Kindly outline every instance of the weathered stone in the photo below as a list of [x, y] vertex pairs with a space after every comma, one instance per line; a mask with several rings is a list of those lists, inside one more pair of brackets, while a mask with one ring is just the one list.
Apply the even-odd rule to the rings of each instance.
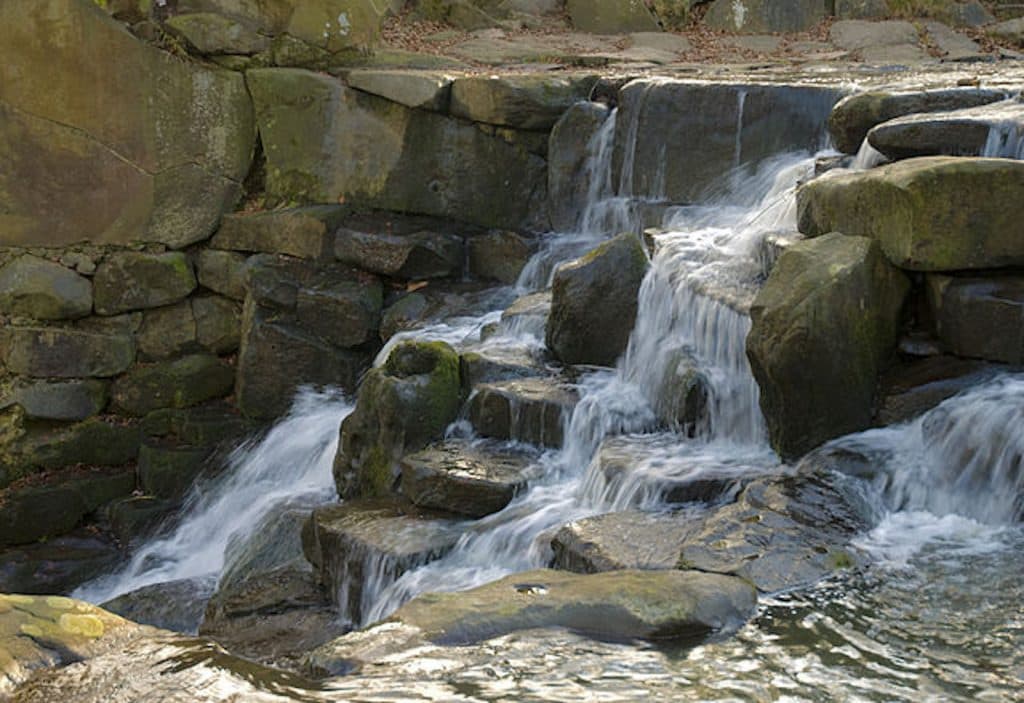
[[235, 202], [251, 161], [255, 140], [252, 106], [241, 75], [188, 62], [136, 39], [94, 3], [75, 0], [20, 0], [5, 3], [0, 11], [0, 45], [9, 48], [12, 59], [0, 66], [0, 151], [6, 155], [7, 167], [0, 181], [0, 244], [61, 246], [82, 241], [119, 244], [151, 240], [179, 248], [210, 236], [221, 213]]
[[836, 0], [834, 15], [841, 20], [873, 20], [886, 19], [891, 13], [887, 0]]
[[107, 383], [97, 380], [71, 380], [62, 382], [36, 382], [16, 388], [7, 398], [0, 400], [0, 405], [5, 405], [10, 401], [22, 407], [26, 417], [34, 419], [65, 421], [80, 421], [97, 414], [105, 407], [108, 399]]
[[371, 370], [365, 377], [360, 388], [355, 409], [341, 424], [339, 446], [334, 466], [334, 474], [340, 495], [345, 498], [383, 496], [391, 492], [398, 475], [397, 460], [404, 454], [424, 448], [431, 442], [442, 437], [447, 426], [456, 419], [462, 401], [458, 354], [444, 342], [402, 342], [394, 348], [383, 366]]
[[927, 58], [927, 54], [918, 46], [919, 38], [917, 29], [912, 23], [905, 21], [894, 21], [872, 22], [860, 20], [842, 20], [832, 24], [829, 31], [829, 40], [844, 51], [857, 51], [866, 62], [898, 62], [919, 60]]
[[456, 79], [452, 85], [451, 110], [453, 115], [467, 120], [528, 130], [549, 130], [571, 105], [588, 97], [598, 77], [594, 76], [565, 78], [546, 75], [510, 75], [506, 76], [471, 76]]
[[345, 51], [364, 51], [373, 47], [379, 38], [380, 25], [388, 8], [388, 3], [379, 3], [374, 0], [322, 0], [304, 1], [291, 3], [292, 9], [285, 31], [288, 35], [334, 54]]
[[676, 568], [682, 547], [695, 523], [697, 516], [687, 513], [649, 513], [637, 511], [609, 513], [572, 522], [560, 528], [551, 540], [554, 556], [553, 567], [579, 573], [598, 573], [625, 569], [664, 570]]
[[28, 434], [19, 448], [27, 465], [43, 469], [51, 469], [80, 464], [94, 466], [120, 466], [134, 461], [138, 453], [140, 442], [140, 434], [137, 427], [93, 418], [68, 427], [33, 431]]
[[446, 74], [434, 72], [403, 70], [358, 69], [348, 72], [345, 78], [348, 85], [352, 88], [375, 95], [414, 109], [421, 109], [444, 113], [448, 111], [451, 93], [452, 77]]
[[26, 254], [0, 268], [0, 312], [11, 315], [28, 317], [40, 320], [76, 319], [90, 314], [92, 310], [92, 285], [89, 280], [58, 264]]
[[512, 349], [502, 346], [488, 346], [475, 351], [462, 353], [460, 359], [463, 388], [468, 396], [477, 385], [537, 376], [545, 376], [549, 373], [542, 361], [529, 351], [518, 349]]
[[222, 217], [220, 228], [210, 242], [210, 246], [216, 249], [283, 254], [300, 258], [319, 259], [329, 255], [332, 241], [331, 233], [341, 221], [346, 211], [344, 207], [333, 205], [324, 205], [301, 208], [244, 214], [233, 214]]
[[468, 241], [468, 258], [469, 270], [472, 275], [479, 278], [494, 280], [507, 284], [514, 284], [532, 255], [532, 248], [529, 241], [514, 232], [508, 231], [492, 231], [485, 234], [472, 237]]
[[528, 480], [538, 473], [532, 467], [535, 456], [526, 452], [511, 450], [496, 443], [449, 440], [404, 457], [402, 461], [401, 492], [417, 506], [438, 509], [478, 518], [500, 511], [526, 486]]
[[736, 32], [759, 33], [782, 32], [801, 32], [809, 30], [831, 15], [832, 3], [824, 0], [715, 0], [709, 8], [703, 20], [710, 28]]
[[931, 275], [927, 279], [928, 299], [937, 334], [944, 344], [957, 355], [999, 362], [1018, 364], [1024, 363], [1024, 278], [1017, 276], [1006, 276], [982, 278], [966, 278]]
[[928, 411], [953, 396], [982, 384], [1006, 369], [1000, 365], [943, 355], [929, 357], [902, 363], [888, 370], [881, 378], [876, 425], [885, 426], [908, 422]]
[[830, 173], [807, 184], [798, 193], [799, 226], [802, 233], [812, 236], [835, 231], [877, 239], [889, 261], [901, 268], [920, 271], [946, 271], [1000, 267], [1024, 264], [1024, 241], [1016, 235], [1024, 204], [1024, 163], [1015, 160], [947, 157], [925, 157], [901, 161], [859, 173]]
[[188, 408], [166, 408], [154, 411], [146, 416], [141, 423], [141, 430], [145, 436], [172, 438], [186, 445], [211, 446], [237, 440], [253, 427], [227, 402], [215, 402], [196, 407]]
[[747, 339], [747, 354], [761, 390], [761, 406], [767, 422], [772, 446], [785, 459], [795, 458], [831, 438], [870, 427], [873, 414], [875, 392], [881, 365], [895, 349], [904, 299], [910, 287], [906, 277], [886, 262], [877, 243], [865, 238], [833, 234], [795, 244], [785, 251], [751, 307], [752, 327]]
[[343, 227], [337, 231], [334, 247], [334, 254], [338, 260], [368, 271], [403, 279], [419, 279], [454, 276], [461, 272], [464, 258], [463, 240], [456, 235], [429, 231], [424, 231], [398, 236], [389, 234], [369, 233]]
[[1019, 134], [1024, 133], [1024, 103], [1007, 101], [984, 106], [946, 112], [917, 114], [896, 118], [872, 128], [867, 137], [871, 146], [892, 160], [935, 155], [980, 156], [1016, 158], [1022, 153]]
[[938, 112], [979, 106], [1005, 99], [1007, 94], [1001, 90], [973, 88], [956, 88], [915, 92], [867, 92], [845, 97], [836, 104], [829, 118], [829, 130], [836, 148], [844, 153], [855, 154], [873, 126], [908, 114]]
[[179, 501], [185, 497], [197, 478], [202, 475], [211, 452], [208, 447], [197, 447], [181, 446], [165, 443], [144, 442], [139, 450], [138, 463], [139, 482], [146, 493], [162, 500]]
[[[723, 173], [740, 166], [755, 167], [764, 160], [786, 151], [815, 151], [821, 148], [821, 128], [840, 93], [832, 88], [802, 85], [737, 84], [703, 83], [658, 79], [639, 79], [631, 82], [620, 91], [615, 140], [613, 183], [621, 183], [628, 193], [655, 194], [677, 203], [692, 203], [705, 198], [711, 187], [721, 182]], [[687, 154], [687, 158], [673, 158], [673, 154]], [[626, 158], [632, 149], [632, 159]]]
[[241, 335], [241, 306], [233, 301], [217, 296], [202, 296], [191, 299], [191, 305], [195, 323], [196, 339], [201, 347], [215, 354], [222, 355], [236, 351], [239, 347]]
[[566, 7], [573, 27], [580, 31], [598, 34], [619, 34], [633, 32], [656, 31], [660, 29], [655, 18], [644, 3], [636, 0], [567, 0]]
[[757, 598], [754, 589], [742, 579], [692, 571], [645, 571], [627, 570], [585, 575], [549, 570], [538, 570], [516, 574], [477, 588], [457, 593], [433, 593], [421, 595], [395, 612], [392, 619], [421, 629], [429, 640], [447, 644], [468, 644], [522, 629], [541, 627], [563, 627], [586, 635], [613, 640], [644, 639], [661, 640], [702, 637], [718, 630], [732, 630], [743, 624], [754, 612]]
[[115, 376], [129, 367], [135, 358], [135, 344], [130, 336], [119, 334], [109, 334], [58, 328], [19, 328], [6, 329], [2, 341], [4, 363], [10, 372], [34, 377], [73, 378]]
[[114, 499], [131, 494], [135, 487], [134, 471], [110, 475], [98, 475], [72, 479], [55, 484], [7, 491], [0, 509], [0, 545], [24, 544], [69, 532], [88, 514]]
[[598, 188], [601, 184], [591, 182], [596, 174], [589, 173], [585, 168], [592, 140], [611, 112], [607, 105], [595, 102], [580, 101], [567, 109], [555, 125], [549, 137], [548, 158], [548, 207], [550, 219], [556, 231], [574, 231], [579, 225], [580, 214], [588, 200], [591, 190]]
[[197, 325], [191, 302], [186, 300], [174, 305], [148, 310], [143, 314], [143, 321], [136, 336], [140, 359], [146, 361], [161, 360], [180, 356], [186, 353], [197, 351]]
[[138, 626], [87, 603], [57, 596], [0, 595], [0, 650], [6, 654], [0, 666], [0, 691], [5, 697], [40, 670], [78, 662], [108, 645], [120, 635]]
[[654, 410], [660, 420], [674, 430], [693, 435], [706, 423], [709, 399], [711, 394], [709, 381], [691, 351], [684, 347], [673, 352], [669, 358], [654, 403]]
[[150, 496], [133, 496], [110, 504], [105, 511], [112, 532], [122, 544], [136, 544], [144, 541], [166, 519], [173, 514], [177, 507], [176, 503], [160, 500]]
[[184, 633], [195, 633], [203, 616], [203, 606], [213, 587], [213, 578], [206, 576], [158, 583], [136, 589], [100, 604], [108, 611], [137, 623]]
[[539, 446], [560, 447], [563, 441], [564, 426], [578, 399], [577, 392], [557, 377], [530, 378], [479, 385], [469, 404], [469, 419], [478, 433], [487, 437], [525, 441]]
[[246, 304], [243, 312], [242, 339], [239, 353], [236, 392], [238, 407], [247, 417], [271, 420], [287, 411], [300, 385], [337, 386], [351, 393], [355, 391], [358, 379], [370, 362], [370, 356], [364, 352], [338, 348], [322, 340], [313, 334], [285, 321], [276, 321], [271, 314], [251, 302]]
[[432, 307], [431, 303], [425, 295], [414, 292], [400, 298], [388, 307], [382, 314], [380, 333], [381, 340], [385, 342], [397, 333], [417, 326], [429, 313]]
[[936, 52], [940, 53], [943, 61], [949, 62], [956, 61], [981, 61], [989, 59], [980, 44], [962, 33], [955, 31], [945, 24], [935, 21], [924, 23], [929, 42]]
[[204, 249], [199, 252], [196, 264], [196, 270], [199, 283], [204, 287], [235, 300], [241, 301], [245, 299], [246, 261], [244, 255], [238, 253], [208, 249]]
[[1008, 43], [1018, 48], [1024, 48], [1024, 17], [1020, 17], [1004, 21], [985, 28], [986, 33], [994, 38]]
[[538, 206], [544, 199], [544, 160], [495, 136], [489, 136], [475, 126], [430, 112], [414, 111], [396, 103], [344, 87], [339, 81], [310, 72], [286, 69], [249, 70], [247, 78], [254, 100], [267, 161], [267, 192], [275, 198], [328, 203], [340, 202], [403, 212], [444, 216], [486, 226], [515, 228], [528, 226], [542, 214]]
[[760, 479], [750, 484], [741, 494], [736, 502], [716, 509], [690, 531], [682, 547], [678, 568], [737, 575], [752, 583], [762, 592], [773, 592], [808, 585], [839, 570], [857, 565], [862, 560], [849, 541], [866, 527], [863, 519], [830, 482], [814, 475], [802, 474], [797, 476]]
[[227, 395], [231, 392], [234, 384], [234, 373], [232, 367], [209, 355], [197, 354], [172, 361], [137, 367], [115, 381], [111, 390], [112, 403], [116, 408], [130, 415], [141, 416], [161, 408], [184, 408]]
[[638, 293], [648, 266], [647, 256], [638, 237], [628, 232], [602, 244], [581, 258], [560, 266], [555, 273], [552, 288], [552, 306], [546, 329], [546, 344], [556, 357], [568, 364], [591, 364], [612, 366], [625, 349], [636, 318]]
[[254, 54], [269, 48], [271, 39], [258, 33], [244, 23], [213, 12], [180, 14], [169, 18], [162, 24], [172, 34], [184, 40], [192, 49], [201, 54]]
[[111, 540], [91, 533], [87, 527], [67, 534], [31, 544], [8, 548], [0, 552], [0, 591], [10, 593], [47, 595], [69, 593], [85, 582], [104, 573], [109, 573], [124, 556]]
[[332, 596], [350, 621], [357, 623], [368, 617], [371, 603], [364, 595], [364, 588], [371, 574], [382, 576], [386, 581], [377, 585], [382, 587], [395, 580], [404, 572], [442, 557], [454, 546], [460, 535], [457, 523], [426, 511], [386, 502], [354, 502], [319, 508], [313, 511], [309, 528], [303, 535], [303, 550]]
[[135, 252], [122, 252], [109, 255], [100, 265], [94, 277], [95, 307], [97, 314], [112, 315], [127, 311], [164, 306], [182, 300], [195, 289], [197, 282], [191, 265], [184, 253], [172, 252], [161, 254], [150, 254]]
[[515, 336], [530, 334], [539, 337], [544, 335], [551, 312], [552, 300], [552, 292], [545, 291], [522, 296], [515, 301], [501, 314], [501, 328]]

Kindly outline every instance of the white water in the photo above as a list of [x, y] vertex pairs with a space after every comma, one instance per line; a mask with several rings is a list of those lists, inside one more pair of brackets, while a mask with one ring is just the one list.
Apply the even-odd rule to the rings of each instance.
[[339, 423], [353, 408], [339, 393], [304, 390], [299, 393], [289, 414], [264, 436], [241, 444], [228, 458], [226, 471], [214, 481], [197, 484], [182, 511], [184, 518], [170, 533], [153, 539], [135, 552], [129, 564], [121, 570], [81, 586], [73, 595], [98, 604], [147, 585], [220, 574], [225, 564], [225, 553], [233, 539], [248, 535], [278, 506], [307, 504], [311, 507], [331, 500], [336, 493], [331, 470], [336, 449]]

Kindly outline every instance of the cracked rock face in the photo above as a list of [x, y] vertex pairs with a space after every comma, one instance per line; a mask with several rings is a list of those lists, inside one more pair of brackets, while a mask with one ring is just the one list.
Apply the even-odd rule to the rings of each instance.
[[255, 130], [251, 104], [241, 74], [207, 68], [181, 60], [139, 41], [94, 4], [65, 0], [13, 0], [0, 6], [0, 45], [9, 48], [9, 59], [0, 66], [0, 150], [9, 166], [0, 179], [0, 244], [60, 246], [84, 241], [117, 244], [144, 241], [182, 247], [210, 236], [223, 210], [235, 204], [253, 155]]

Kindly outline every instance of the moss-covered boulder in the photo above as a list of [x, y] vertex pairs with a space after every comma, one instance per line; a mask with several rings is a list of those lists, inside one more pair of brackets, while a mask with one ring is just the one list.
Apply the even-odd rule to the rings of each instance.
[[807, 31], [831, 15], [833, 3], [826, 0], [715, 0], [710, 6], [703, 20], [711, 28], [733, 32], [756, 33], [791, 32]]
[[834, 144], [839, 151], [851, 154], [856, 153], [872, 128], [882, 123], [908, 114], [939, 112], [983, 105], [1005, 99], [1006, 93], [1000, 90], [976, 88], [958, 88], [927, 91], [903, 92], [872, 91], [845, 97], [836, 104], [829, 117], [829, 130]]
[[88, 279], [58, 264], [26, 254], [0, 268], [0, 312], [10, 315], [21, 316], [42, 320], [76, 319], [90, 314], [92, 310], [92, 284]]
[[875, 392], [881, 367], [895, 349], [904, 299], [910, 287], [906, 277], [886, 261], [878, 244], [867, 238], [832, 234], [798, 243], [785, 250], [751, 308], [752, 327], [747, 339], [747, 355], [761, 391], [761, 406], [767, 422], [772, 446], [786, 460], [802, 455], [828, 439], [870, 427], [873, 415]]
[[568, 364], [593, 364], [611, 366], [625, 350], [636, 318], [638, 293], [648, 266], [648, 260], [640, 239], [632, 234], [622, 234], [602, 244], [581, 258], [558, 267], [552, 285], [552, 306], [546, 329], [546, 344], [557, 358]]
[[456, 419], [462, 400], [459, 355], [444, 342], [403, 342], [395, 347], [382, 367], [372, 369], [366, 376], [360, 389], [355, 410], [343, 422], [340, 429], [340, 443], [334, 467], [334, 474], [339, 493], [343, 498], [383, 496], [391, 492], [399, 473], [398, 459], [405, 453], [421, 449], [443, 436], [446, 427]]
[[6, 368], [11, 372], [31, 377], [50, 378], [68, 378], [109, 377], [117, 375], [127, 369], [135, 359], [136, 347], [131, 335], [72, 329], [41, 327], [18, 327], [6, 329], [0, 337], [0, 348]]
[[255, 103], [260, 132], [267, 159], [267, 194], [286, 202], [345, 203], [397, 211], [441, 216], [486, 226], [516, 228], [536, 223], [544, 196], [544, 160], [524, 148], [472, 125], [433, 112], [415, 111], [397, 103], [351, 89], [329, 76], [293, 69], [259, 69], [246, 73]]
[[111, 399], [115, 408], [129, 415], [142, 416], [161, 408], [183, 408], [228, 395], [234, 386], [234, 371], [231, 366], [210, 355], [196, 354], [172, 361], [136, 367], [114, 382], [111, 391]]
[[830, 173], [803, 186], [798, 193], [799, 230], [810, 237], [836, 231], [851, 235], [871, 237], [879, 242], [887, 258], [899, 268], [921, 271], [950, 271], [1024, 265], [1024, 239], [1017, 235], [1024, 212], [1024, 163], [1016, 160], [980, 158], [925, 157], [901, 161], [860, 173]]
[[221, 214], [236, 202], [253, 155], [255, 133], [251, 102], [241, 75], [188, 62], [137, 39], [95, 3], [78, 0], [13, 0], [0, 6], [0, 42], [11, 58], [0, 66], [0, 149], [7, 163], [0, 181], [0, 244], [60, 246], [76, 242], [119, 243], [147, 241], [182, 247], [210, 236]]
[[94, 277], [95, 307], [97, 313], [103, 315], [114, 315], [128, 311], [157, 307], [173, 303], [185, 298], [196, 288], [197, 282], [191, 263], [183, 253], [171, 252], [160, 254], [150, 254], [138, 252], [120, 252], [109, 255], [99, 266]]

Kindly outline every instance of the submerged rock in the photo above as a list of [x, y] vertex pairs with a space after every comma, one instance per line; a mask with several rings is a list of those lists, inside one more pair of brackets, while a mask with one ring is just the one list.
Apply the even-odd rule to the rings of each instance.
[[528, 451], [513, 450], [498, 443], [460, 440], [448, 440], [443, 443], [404, 457], [402, 461], [402, 493], [418, 506], [448, 511], [478, 518], [500, 511], [520, 492], [525, 489], [528, 480], [536, 475], [537, 471], [533, 464], [537, 454]]
[[813, 474], [757, 479], [743, 490], [736, 502], [713, 510], [689, 531], [682, 546], [678, 568], [737, 575], [756, 585], [760, 592], [773, 592], [810, 584], [838, 570], [852, 567], [861, 560], [849, 543], [851, 539], [866, 527], [866, 522], [828, 480]]
[[1019, 222], [1024, 218], [1024, 162], [1006, 159], [941, 157], [914, 158], [862, 172], [827, 174], [804, 185], [797, 194], [800, 231], [811, 237], [837, 231], [848, 235], [872, 237], [880, 243], [887, 258], [897, 267], [919, 271], [947, 271], [1024, 265], [1024, 241], [1016, 235]]
[[551, 313], [546, 326], [546, 343], [557, 358], [568, 364], [590, 364], [612, 366], [625, 349], [636, 318], [638, 293], [649, 263], [640, 239], [632, 234], [622, 234], [599, 246], [581, 258], [560, 266], [555, 273], [552, 289]]
[[459, 356], [450, 346], [442, 342], [403, 342], [396, 346], [382, 367], [374, 368], [366, 375], [360, 388], [355, 410], [341, 423], [339, 447], [334, 466], [334, 475], [339, 494], [344, 498], [384, 496], [392, 491], [398, 475], [398, 459], [404, 454], [421, 449], [443, 436], [446, 427], [456, 419], [462, 401]]
[[861, 93], [846, 97], [837, 103], [829, 118], [829, 130], [836, 148], [844, 153], [855, 154], [872, 128], [889, 120], [916, 113], [929, 113], [968, 108], [999, 101], [1008, 97], [1004, 91], [991, 89], [969, 88], [956, 88], [915, 92], [890, 92], [880, 91]]
[[832, 234], [792, 245], [784, 252], [751, 308], [752, 327], [747, 339], [747, 355], [761, 391], [761, 404], [773, 446], [783, 459], [795, 458], [833, 437], [868, 428], [872, 420], [876, 387], [882, 365], [896, 347], [903, 303], [910, 286], [905, 276], [885, 261], [878, 243], [865, 238]]
[[469, 418], [477, 432], [486, 437], [525, 441], [539, 446], [560, 447], [563, 441], [564, 426], [579, 397], [576, 391], [563, 380], [557, 377], [538, 377], [484, 384], [477, 386], [469, 405]]

